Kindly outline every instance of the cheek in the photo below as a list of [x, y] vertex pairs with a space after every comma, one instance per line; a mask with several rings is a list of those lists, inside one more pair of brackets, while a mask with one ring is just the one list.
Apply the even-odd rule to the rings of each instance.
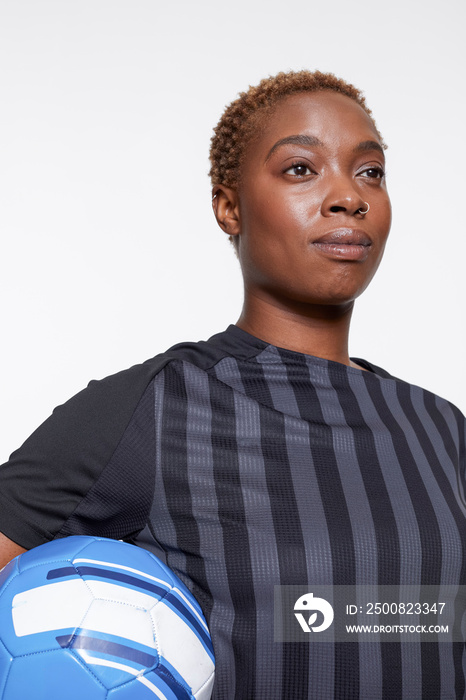
[[262, 236], [256, 228], [254, 231], [250, 230], [243, 232], [240, 238], [239, 253], [239, 258], [245, 279], [257, 282], [263, 282], [267, 279], [274, 277], [278, 274], [280, 266], [280, 262], [283, 258], [283, 254], [280, 242], [269, 232]]
[[308, 209], [300, 202], [280, 199], [270, 191], [268, 196], [264, 196], [243, 211], [241, 225], [242, 235], [250, 250], [258, 248], [270, 250], [271, 255], [275, 252], [290, 255], [301, 254], [306, 246], [310, 227]]
[[309, 207], [302, 197], [281, 197], [269, 187], [266, 194], [262, 192], [255, 197], [248, 198], [242, 203], [241, 216], [241, 233], [239, 241], [239, 257], [244, 276], [249, 281], [263, 285], [273, 281], [280, 286], [289, 286], [291, 278], [297, 283], [304, 273], [307, 279], [309, 273], [308, 266], [305, 262], [310, 253], [309, 248], [309, 241], [311, 226]]
[[381, 237], [383, 237], [385, 241], [388, 236], [391, 226], [392, 216], [391, 203], [387, 192], [385, 190], [385, 196], [381, 202], [379, 206], [374, 213], [378, 216], [381, 233]]

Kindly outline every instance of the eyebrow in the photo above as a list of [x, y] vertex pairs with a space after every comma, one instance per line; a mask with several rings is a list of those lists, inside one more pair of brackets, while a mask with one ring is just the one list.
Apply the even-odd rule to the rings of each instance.
[[354, 152], [361, 152], [365, 151], [376, 150], [384, 156], [384, 150], [380, 143], [376, 141], [372, 140], [368, 140], [360, 143], [354, 148]]
[[[302, 134], [300, 135], [292, 135], [279, 140], [271, 148], [266, 157], [265, 162], [271, 157], [275, 150], [284, 145], [289, 144], [308, 146], [324, 146], [323, 142], [315, 136]], [[382, 146], [379, 142], [372, 140], [367, 140], [358, 144], [353, 150], [355, 152], [361, 152], [375, 150], [384, 155], [384, 150]]]
[[323, 146], [324, 144], [316, 137], [309, 135], [292, 135], [281, 139], [274, 144], [268, 153], [265, 162], [269, 159], [274, 152], [276, 150], [280, 147], [287, 144], [301, 145], [306, 146]]

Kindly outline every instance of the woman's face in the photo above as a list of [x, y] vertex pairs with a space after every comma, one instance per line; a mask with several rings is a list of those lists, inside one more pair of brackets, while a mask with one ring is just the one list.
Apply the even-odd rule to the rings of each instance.
[[[384, 176], [384, 155], [375, 127], [363, 109], [349, 97], [330, 91], [312, 93], [300, 93], [283, 99], [263, 126], [260, 134], [249, 147], [243, 164], [236, 209], [238, 220], [238, 253], [245, 281], [246, 294], [253, 294], [275, 304], [298, 302], [307, 304], [340, 305], [353, 301], [369, 284], [381, 260], [391, 223], [391, 209]], [[371, 208], [364, 216], [359, 210], [367, 210], [367, 202]]]

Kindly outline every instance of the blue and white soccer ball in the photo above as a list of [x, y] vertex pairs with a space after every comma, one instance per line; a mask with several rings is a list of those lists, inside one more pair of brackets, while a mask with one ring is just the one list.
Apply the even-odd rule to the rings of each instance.
[[214, 676], [214, 657], [210, 635], [199, 605], [188, 590], [172, 571], [146, 550], [113, 540], [76, 536], [50, 542], [18, 556], [0, 572], [0, 700], [208, 700], [211, 695]]

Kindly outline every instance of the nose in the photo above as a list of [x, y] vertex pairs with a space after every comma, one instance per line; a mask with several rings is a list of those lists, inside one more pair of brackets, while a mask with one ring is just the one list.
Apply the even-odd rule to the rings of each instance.
[[321, 212], [323, 216], [331, 216], [338, 213], [345, 213], [351, 216], [358, 214], [360, 210], [366, 208], [365, 200], [361, 196], [358, 191], [353, 182], [345, 179], [334, 182], [331, 188], [324, 197], [321, 206]]

